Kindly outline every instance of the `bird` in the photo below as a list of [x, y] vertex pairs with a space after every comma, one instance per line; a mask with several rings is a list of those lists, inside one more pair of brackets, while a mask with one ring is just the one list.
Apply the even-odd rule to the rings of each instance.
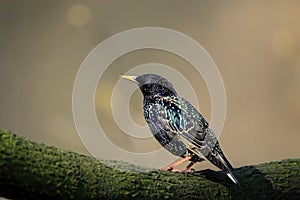
[[191, 161], [182, 171], [188, 172], [195, 163], [203, 161], [203, 156], [214, 165], [223, 171], [230, 179], [234, 184], [240, 184], [233, 172], [234, 171], [232, 166], [225, 156], [220, 146], [214, 131], [210, 128], [209, 124], [205, 119], [189, 101], [178, 95], [171, 82], [159, 75], [155, 74], [143, 74], [138, 76], [120, 75], [121, 78], [132, 81], [137, 84], [142, 93], [144, 98], [143, 103], [144, 117], [154, 137], [166, 150], [182, 159], [162, 169], [164, 170], [175, 171], [174, 167], [186, 161]]

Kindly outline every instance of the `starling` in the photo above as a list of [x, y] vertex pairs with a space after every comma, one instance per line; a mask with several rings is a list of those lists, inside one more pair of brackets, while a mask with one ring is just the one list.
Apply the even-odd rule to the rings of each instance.
[[215, 133], [209, 126], [209, 124], [199, 112], [186, 100], [178, 95], [173, 86], [167, 79], [155, 74], [146, 74], [138, 76], [131, 76], [123, 75], [119, 77], [135, 82], [138, 85], [144, 96], [144, 117], [152, 133], [158, 142], [166, 149], [173, 154], [183, 158], [163, 169], [173, 171], [175, 166], [185, 161], [190, 161], [192, 162], [183, 170], [188, 171], [194, 163], [203, 161], [203, 156], [213, 164], [219, 168], [236, 184], [239, 184], [233, 173], [233, 169], [231, 165], [224, 155], [217, 140]]

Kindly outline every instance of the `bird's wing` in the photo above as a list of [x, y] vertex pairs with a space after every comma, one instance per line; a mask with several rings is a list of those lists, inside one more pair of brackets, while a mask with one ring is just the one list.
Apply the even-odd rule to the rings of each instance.
[[184, 143], [189, 147], [194, 147], [201, 148], [206, 134], [204, 130], [208, 127], [208, 124], [201, 114], [187, 101], [185, 99], [178, 97], [164, 97], [154, 105], [154, 109], [156, 112], [156, 116], [157, 120], [155, 120], [159, 127], [163, 128], [176, 135], [181, 137]]
[[223, 170], [230, 177], [233, 182], [238, 183], [232, 172], [233, 170], [231, 165], [223, 153], [218, 142], [215, 134], [212, 129], [209, 128], [209, 125], [201, 114], [186, 100], [182, 98], [178, 97], [164, 97], [155, 105], [155, 109], [153, 109], [157, 111], [157, 123], [166, 130], [180, 137], [182, 142], [185, 144], [187, 149], [188, 149], [200, 157], [201, 157], [200, 153], [207, 158], [211, 162], [216, 166]]
[[217, 156], [217, 154], [224, 155], [219, 147], [218, 149], [218, 142], [213, 130], [209, 128], [209, 125], [201, 114], [186, 100], [182, 98], [178, 97], [164, 97], [153, 106], [153, 112], [155, 109], [156, 120], [151, 120], [154, 121], [157, 128], [163, 129], [170, 135], [175, 135], [181, 138], [180, 140], [185, 144], [186, 148], [193, 152], [201, 158], [201, 154], [215, 164], [213, 158]]

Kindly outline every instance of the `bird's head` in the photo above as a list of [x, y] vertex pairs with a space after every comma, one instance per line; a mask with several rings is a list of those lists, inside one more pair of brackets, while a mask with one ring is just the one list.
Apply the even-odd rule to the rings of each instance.
[[164, 96], [176, 96], [177, 94], [172, 84], [165, 78], [155, 74], [144, 74], [139, 76], [135, 76], [121, 75], [120, 77], [134, 82], [138, 85], [142, 92], [144, 96], [151, 96], [155, 95]]

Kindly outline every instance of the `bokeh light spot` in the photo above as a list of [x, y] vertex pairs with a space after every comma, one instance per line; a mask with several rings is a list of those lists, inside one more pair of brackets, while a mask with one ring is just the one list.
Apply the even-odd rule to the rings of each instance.
[[67, 14], [68, 22], [71, 25], [75, 27], [81, 27], [85, 25], [90, 21], [91, 17], [91, 11], [86, 5], [80, 4], [73, 4], [69, 9]]
[[296, 37], [294, 33], [288, 30], [283, 29], [283, 30], [274, 31], [271, 43], [272, 42], [273, 51], [276, 56], [282, 59], [289, 59], [295, 55], [297, 48], [297, 44]]

